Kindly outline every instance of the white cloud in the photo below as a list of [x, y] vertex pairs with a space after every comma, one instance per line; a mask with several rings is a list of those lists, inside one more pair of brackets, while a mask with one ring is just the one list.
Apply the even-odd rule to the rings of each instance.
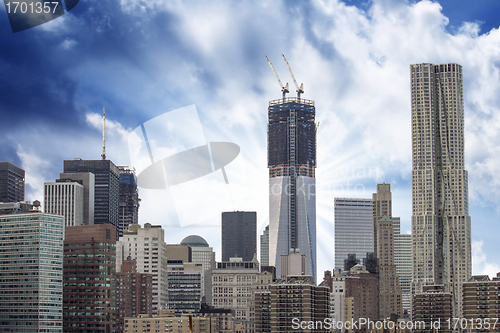
[[484, 243], [483, 240], [477, 241], [472, 241], [472, 253], [473, 275], [489, 275], [491, 279], [492, 277], [496, 277], [496, 274], [500, 272], [500, 266], [498, 263], [488, 262], [487, 259], [487, 254], [483, 252], [483, 247]]

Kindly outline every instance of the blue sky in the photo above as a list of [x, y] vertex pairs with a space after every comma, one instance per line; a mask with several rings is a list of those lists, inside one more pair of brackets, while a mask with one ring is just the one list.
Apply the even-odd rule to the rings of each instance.
[[[395, 0], [274, 2], [256, 1], [206, 3], [150, 0], [81, 1], [71, 12], [46, 24], [13, 35], [4, 8], [0, 8], [0, 160], [11, 161], [27, 170], [27, 200], [42, 199], [43, 181], [54, 181], [62, 170], [62, 160], [75, 158], [98, 159], [102, 150], [100, 112], [106, 106], [107, 124], [107, 156], [118, 165], [132, 165], [128, 146], [131, 132], [145, 122], [166, 112], [196, 104], [205, 140], [234, 142], [241, 147], [240, 155], [226, 167], [230, 190], [224, 201], [226, 209], [258, 211], [259, 234], [267, 223], [268, 207], [268, 175], [266, 165], [267, 101], [281, 97], [279, 88], [264, 56], [268, 54], [283, 82], [292, 83], [280, 54], [285, 53], [299, 84], [304, 82], [305, 98], [316, 101], [318, 127], [317, 205], [318, 227], [318, 277], [333, 266], [333, 197], [370, 197], [378, 182], [392, 183], [394, 215], [401, 216], [403, 232], [411, 229], [411, 137], [409, 64], [424, 62], [440, 63], [455, 62], [464, 67], [466, 150], [466, 168], [469, 172], [470, 209], [474, 255], [474, 274], [500, 272], [500, 261], [497, 257], [500, 209], [500, 80], [500, 22], [498, 1], [399, 1]], [[186, 199], [179, 203], [183, 191], [158, 192], [141, 189], [140, 223], [164, 224], [167, 242], [175, 243], [191, 233], [201, 234], [220, 254], [220, 231], [216, 226], [220, 217], [209, 214], [195, 227], [183, 227], [178, 212], [202, 211], [200, 203]], [[218, 198], [207, 195], [205, 205], [213, 208]], [[187, 127], [182, 140], [188, 140], [193, 134]], [[203, 180], [200, 185], [207, 187], [215, 180]]]

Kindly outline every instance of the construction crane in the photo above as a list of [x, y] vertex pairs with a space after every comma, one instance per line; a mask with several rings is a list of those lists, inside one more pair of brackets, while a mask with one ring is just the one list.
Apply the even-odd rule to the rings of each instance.
[[299, 87], [294, 76], [290, 66], [284, 54], [282, 54], [290, 74], [293, 80], [295, 87], [296, 87], [297, 97], [300, 101], [300, 94], [303, 93], [304, 93], [303, 84], [302, 82], [300, 87]]
[[284, 87], [278, 75], [266, 54], [265, 56], [275, 76], [278, 81], [282, 92], [283, 98], [284, 100], [286, 96], [286, 93], [289, 93], [289, 87], [288, 82]]

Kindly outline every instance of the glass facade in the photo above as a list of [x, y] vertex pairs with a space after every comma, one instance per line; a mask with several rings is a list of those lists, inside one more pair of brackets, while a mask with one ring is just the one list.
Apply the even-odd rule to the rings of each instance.
[[38, 213], [18, 214], [0, 216], [0, 326], [2, 332], [41, 332], [58, 333], [62, 332], [63, 289], [62, 285], [63, 273], [63, 234], [64, 222], [61, 216]]

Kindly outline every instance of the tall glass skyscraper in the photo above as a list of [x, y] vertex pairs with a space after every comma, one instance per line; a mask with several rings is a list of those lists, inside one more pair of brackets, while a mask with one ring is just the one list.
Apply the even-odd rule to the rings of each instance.
[[316, 282], [316, 209], [315, 186], [316, 151], [316, 136], [315, 107], [313, 101], [297, 98], [285, 98], [269, 102], [268, 115], [268, 158], [269, 178], [269, 265], [276, 267], [276, 272], [281, 272], [280, 262], [282, 255], [288, 255], [291, 249], [298, 250], [306, 256], [306, 274], [313, 276]]
[[413, 201], [412, 227], [413, 243], [413, 270], [412, 293], [420, 293], [425, 285], [439, 284], [445, 286], [445, 291], [452, 294], [454, 317], [460, 317], [462, 292], [461, 285], [471, 277], [471, 221], [468, 211], [468, 174], [464, 167], [464, 111], [462, 67], [457, 64], [444, 64], [436, 65], [428, 63], [411, 65], [412, 145], [413, 162], [412, 179]]

